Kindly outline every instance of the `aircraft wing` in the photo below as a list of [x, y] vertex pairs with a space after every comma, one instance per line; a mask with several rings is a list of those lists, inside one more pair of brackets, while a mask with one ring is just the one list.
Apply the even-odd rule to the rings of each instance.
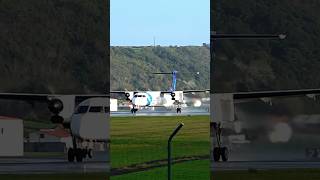
[[[182, 90], [182, 91], [184, 94], [193, 93], [210, 92], [210, 89], [206, 89], [204, 90]], [[161, 94], [169, 94], [175, 92], [173, 91], [161, 91]]]
[[203, 92], [207, 93], [205, 92], [210, 92], [210, 89], [206, 89], [204, 90], [183, 90], [184, 95], [185, 94], [192, 93], [199, 93]]
[[128, 91], [110, 91], [110, 94], [124, 94], [128, 93]]
[[35, 101], [40, 101], [45, 102], [49, 100], [49, 95], [47, 94], [36, 94], [20, 93], [0, 93], [0, 99], [17, 100]]
[[105, 94], [78, 94], [72, 95], [46, 94], [41, 94], [23, 93], [0, 93], [0, 99], [13, 100], [30, 101], [47, 102], [51, 100], [56, 97], [67, 96], [76, 96], [74, 97], [78, 100], [76, 101], [82, 101], [89, 98], [98, 97], [109, 97], [109, 95]]
[[246, 102], [251, 100], [249, 99], [260, 99], [263, 101], [272, 105], [271, 98], [278, 97], [285, 97], [306, 96], [311, 98], [315, 98], [318, 95], [320, 95], [320, 89], [301, 89], [297, 90], [290, 90], [268, 91], [247, 92], [225, 93], [215, 93], [211, 94], [211, 100], [213, 104], [211, 111], [215, 112], [213, 117], [217, 122], [222, 121], [234, 121], [234, 103], [241, 102]]
[[[64, 118], [62, 119], [68, 119], [74, 111], [74, 108], [83, 101], [87, 99], [96, 97], [109, 98], [110, 96], [106, 94], [73, 94], [75, 95], [69, 94], [71, 95], [65, 94], [42, 94], [22, 93], [0, 93], [0, 99], [5, 100], [14, 100], [23, 101], [34, 104], [32, 103], [38, 102], [47, 103], [50, 111], [55, 114], [60, 114], [58, 115]], [[57, 122], [61, 123], [65, 120], [61, 121], [61, 118], [57, 118], [60, 120], [53, 120], [51, 121], [55, 123]], [[55, 117], [57, 116], [53, 116], [51, 117]]]
[[271, 91], [266, 91], [248, 92], [244, 92], [232, 93], [234, 99], [247, 99], [262, 98], [281, 97], [296, 96], [309, 95], [311, 96], [320, 94], [320, 89], [302, 89], [298, 90], [289, 90]]

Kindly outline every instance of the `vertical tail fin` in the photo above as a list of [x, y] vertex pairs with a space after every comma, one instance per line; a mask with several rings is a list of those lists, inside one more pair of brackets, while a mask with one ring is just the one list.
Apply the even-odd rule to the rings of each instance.
[[177, 79], [176, 75], [177, 71], [173, 71], [172, 74], [172, 78], [171, 91], [176, 91], [176, 87]]
[[173, 71], [169, 73], [164, 72], [166, 73], [161, 72], [159, 73], [152, 73], [155, 74], [167, 74], [167, 75], [171, 74], [172, 76], [172, 80], [171, 84], [170, 91], [176, 91], [177, 76], [177, 72], [179, 71]]

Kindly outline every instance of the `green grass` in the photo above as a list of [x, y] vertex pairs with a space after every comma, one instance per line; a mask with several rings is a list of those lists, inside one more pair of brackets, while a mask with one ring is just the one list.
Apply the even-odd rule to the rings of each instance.
[[[295, 180], [300, 180], [304, 179], [311, 180], [320, 180], [320, 170], [312, 169], [293, 169], [291, 170], [273, 170], [255, 171], [251, 172], [247, 171], [221, 171], [213, 172], [212, 180], [260, 180], [288, 180], [286, 179]], [[210, 179], [210, 173], [209, 166], [210, 168], [209, 160], [199, 160], [195, 161], [177, 164], [173, 165], [173, 179], [178, 180], [203, 180]], [[111, 177], [112, 180], [162, 180], [167, 178], [167, 170], [166, 166], [161, 168], [158, 168], [147, 171], [140, 172], [123, 175], [119, 176]]]
[[230, 171], [214, 172], [212, 175], [212, 180], [230, 180], [234, 179], [239, 180], [287, 180], [319, 180], [320, 178], [320, 170], [312, 169], [293, 169], [289, 170], [272, 170], [266, 171], [268, 170], [254, 172], [242, 171]]
[[210, 144], [209, 139], [209, 116], [177, 116], [173, 117], [111, 117], [111, 159], [112, 167], [121, 167], [153, 160], [163, 159], [167, 159], [167, 139], [179, 122], [184, 122], [185, 126], [181, 130], [173, 141], [173, 157], [184, 156], [205, 155], [209, 155]]
[[25, 136], [32, 132], [37, 131], [39, 131], [39, 129], [46, 129], [53, 128], [57, 125], [52, 124], [50, 121], [46, 122], [37, 121], [31, 120], [25, 120], [24, 123], [24, 132]]
[[89, 180], [87, 179], [94, 180], [107, 180], [109, 179], [108, 175], [107, 175], [100, 173], [93, 173], [91, 174], [55, 174], [37, 175], [0, 175], [0, 179], [3, 180], [67, 180]]
[[[173, 174], [173, 179], [178, 180], [208, 180], [210, 179], [209, 160], [197, 160], [199, 161], [194, 161], [176, 164], [172, 166]], [[128, 174], [119, 176], [115, 176], [110, 178], [112, 180], [162, 180], [167, 179], [167, 169], [168, 168], [164, 167], [162, 168], [158, 168], [147, 171]]]

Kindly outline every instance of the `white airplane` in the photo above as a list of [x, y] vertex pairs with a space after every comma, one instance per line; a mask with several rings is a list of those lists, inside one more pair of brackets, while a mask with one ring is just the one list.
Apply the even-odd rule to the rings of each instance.
[[147, 107], [171, 107], [176, 106], [177, 113], [181, 113], [181, 106], [184, 102], [184, 94], [189, 93], [209, 92], [211, 90], [205, 89], [207, 90], [190, 90], [178, 91], [176, 90], [177, 76], [177, 71], [172, 71], [174, 72], [164, 73], [152, 73], [155, 74], [167, 74], [172, 75], [172, 78], [171, 87], [169, 91], [110, 91], [111, 94], [124, 94], [126, 98], [126, 100], [130, 102], [131, 104], [131, 111], [132, 113], [136, 113], [140, 108]]
[[48, 104], [48, 108], [52, 114], [51, 122], [57, 124], [63, 124], [64, 128], [69, 129], [72, 139], [73, 146], [68, 149], [68, 161], [71, 162], [75, 161], [80, 162], [87, 157], [92, 158], [92, 147], [97, 143], [103, 143], [105, 144], [109, 142], [109, 121], [108, 117], [110, 104], [109, 103], [109, 96], [101, 94], [95, 95], [63, 95], [41, 94], [6, 93], [0, 93], [0, 99], [17, 100], [32, 102], [44, 102]]
[[[211, 93], [211, 103], [210, 107], [212, 113], [210, 127], [211, 131], [213, 160], [218, 161], [222, 158], [222, 161], [228, 161], [229, 155], [229, 150], [233, 142], [234, 143], [250, 143], [250, 139], [247, 139], [246, 134], [251, 129], [246, 129], [246, 127], [242, 127], [238, 120], [235, 117], [235, 103], [247, 102], [251, 100], [256, 100], [258, 99], [272, 106], [272, 98], [279, 97], [285, 97], [306, 96], [315, 100], [316, 100], [316, 96], [320, 96], [320, 89], [302, 89], [300, 90], [293, 90], [273, 91], [247, 92], [225, 93]], [[262, 129], [253, 129], [256, 131], [255, 134], [265, 133], [265, 124], [262, 124]], [[285, 125], [286, 130], [291, 125], [283, 123], [279, 125]]]

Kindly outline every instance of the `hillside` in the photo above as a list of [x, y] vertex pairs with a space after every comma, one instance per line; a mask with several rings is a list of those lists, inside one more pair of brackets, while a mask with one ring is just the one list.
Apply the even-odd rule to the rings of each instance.
[[122, 90], [126, 89], [131, 90], [168, 90], [171, 82], [171, 75], [154, 75], [153, 72], [171, 72], [174, 70], [178, 71], [177, 90], [189, 89], [202, 89], [209, 88], [210, 80], [209, 78], [210, 74], [210, 70], [209, 66], [210, 62], [210, 51], [208, 46], [186, 46], [178, 47], [174, 46], [170, 47], [149, 47], [111, 47], [110, 53], [111, 59], [111, 90]]
[[0, 2], [0, 92], [19, 92], [42, 93], [90, 93], [105, 92], [107, 86], [108, 72], [108, 55], [106, 52], [105, 43], [109, 39], [106, 27], [108, 12], [107, 14], [106, 1], [102, 0], [94, 0], [92, 1], [82, 0], [75, 1], [65, 0], [43, 1], [35, 0], [26, 1], [14, 0], [5, 0]]
[[310, 88], [320, 88], [320, 77], [318, 74], [320, 67], [320, 45], [319, 41], [320, 37], [320, 2], [315, 0], [308, 1], [298, 0], [244, 0], [240, 1], [230, 0], [224, 0], [219, 4], [212, 4], [211, 10], [211, 18], [217, 20], [215, 24], [212, 22], [211, 26], [215, 25], [215, 30], [220, 33], [276, 34], [281, 33], [285, 33], [288, 35], [287, 39], [282, 41], [276, 40], [218, 40], [216, 46], [216, 57], [214, 66], [213, 87], [216, 92], [244, 91], [265, 90], [289, 89]]
[[[63, 94], [80, 93], [104, 93], [108, 87], [109, 67], [108, 54], [105, 44], [110, 40], [106, 26], [108, 19], [107, 1], [101, 0], [79, 0], [75, 1], [71, 0], [56, 0], [52, 1], [32, 0], [25, 1], [17, 0], [2, 0], [0, 6], [0, 92], [48, 93], [59, 93]], [[46, 104], [36, 104], [19, 101], [0, 100], [0, 114], [2, 115], [23, 117], [29, 119], [47, 119], [49, 113]], [[38, 109], [36, 114], [33, 109]]]

